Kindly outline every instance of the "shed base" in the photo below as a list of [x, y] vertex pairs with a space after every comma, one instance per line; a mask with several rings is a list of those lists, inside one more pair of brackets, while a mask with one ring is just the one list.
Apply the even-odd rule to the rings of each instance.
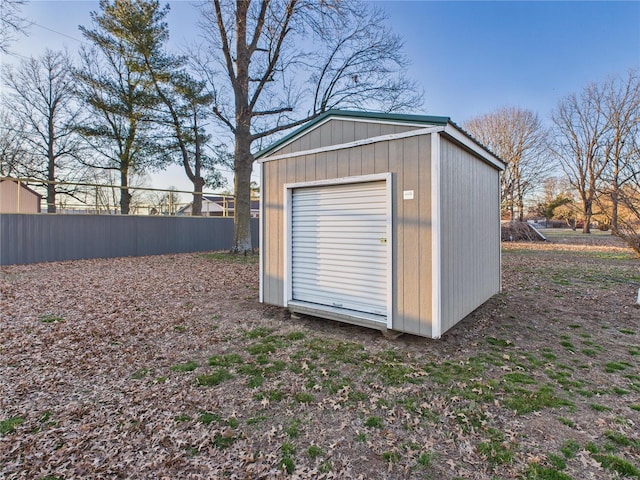
[[388, 331], [386, 316], [370, 314], [332, 307], [297, 301], [288, 301], [288, 309], [293, 313], [298, 313], [342, 322], [379, 330], [384, 332]]

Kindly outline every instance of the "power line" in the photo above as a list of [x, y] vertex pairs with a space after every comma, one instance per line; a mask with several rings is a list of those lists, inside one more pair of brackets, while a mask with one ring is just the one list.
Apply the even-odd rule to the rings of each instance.
[[33, 21], [33, 25], [35, 25], [41, 28], [51, 32], [57, 34], [75, 41], [79, 43], [83, 43], [83, 41], [81, 40], [66, 34], [53, 29], [34, 22]]

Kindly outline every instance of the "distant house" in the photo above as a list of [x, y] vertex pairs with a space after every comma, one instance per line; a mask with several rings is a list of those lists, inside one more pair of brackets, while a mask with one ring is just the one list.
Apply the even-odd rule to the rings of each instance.
[[24, 184], [14, 179], [4, 178], [0, 180], [0, 213], [40, 213], [42, 196]]
[[[210, 195], [204, 194], [202, 198], [202, 216], [212, 216], [233, 217], [235, 210], [235, 201], [233, 196], [219, 195]], [[251, 217], [255, 218], [259, 217], [259, 199], [251, 199]], [[189, 204], [178, 211], [178, 215], [191, 215], [192, 209], [192, 204]]]

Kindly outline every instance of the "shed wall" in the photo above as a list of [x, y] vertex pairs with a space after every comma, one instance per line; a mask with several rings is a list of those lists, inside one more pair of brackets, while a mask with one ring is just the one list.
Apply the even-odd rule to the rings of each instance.
[[441, 142], [440, 187], [441, 209], [441, 301], [442, 334], [500, 290], [500, 227], [499, 204], [499, 172], [455, 143], [442, 138]]
[[[265, 161], [262, 165], [265, 180], [262, 193], [264, 214], [263, 277], [263, 302], [284, 307], [284, 292], [284, 184], [304, 182], [389, 172], [393, 173], [393, 251], [394, 264], [393, 279], [394, 329], [425, 336], [431, 336], [432, 329], [431, 266], [431, 135], [420, 136], [381, 142], [362, 146], [271, 161]], [[414, 190], [413, 200], [403, 200], [404, 190]], [[362, 138], [393, 132], [367, 133], [362, 133]], [[323, 138], [322, 145], [328, 145], [334, 142]], [[303, 150], [314, 147], [309, 144], [299, 147]], [[355, 138], [337, 140], [333, 138], [337, 144]], [[320, 127], [333, 125], [335, 120]], [[283, 149], [272, 154], [282, 154]], [[339, 122], [353, 124], [357, 122]]]
[[342, 120], [333, 119], [302, 135], [301, 137], [275, 151], [270, 153], [270, 155], [277, 155], [284, 154], [312, 149], [330, 145], [337, 145], [382, 135], [405, 132], [422, 127], [419, 125], [415, 126], [409, 125], [397, 125], [385, 123]]
[[0, 213], [39, 213], [40, 209], [40, 197], [27, 189], [21, 187], [19, 202], [18, 204], [18, 183], [10, 180], [0, 182]]

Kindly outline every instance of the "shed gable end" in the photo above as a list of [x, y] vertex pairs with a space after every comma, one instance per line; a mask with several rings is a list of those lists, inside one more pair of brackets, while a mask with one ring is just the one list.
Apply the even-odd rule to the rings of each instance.
[[384, 135], [406, 132], [420, 128], [424, 128], [424, 125], [406, 125], [394, 123], [386, 123], [378, 121], [370, 121], [359, 119], [328, 118], [327, 120], [308, 130], [301, 132], [299, 136], [295, 136], [281, 147], [270, 152], [267, 157], [297, 152], [343, 144]]

